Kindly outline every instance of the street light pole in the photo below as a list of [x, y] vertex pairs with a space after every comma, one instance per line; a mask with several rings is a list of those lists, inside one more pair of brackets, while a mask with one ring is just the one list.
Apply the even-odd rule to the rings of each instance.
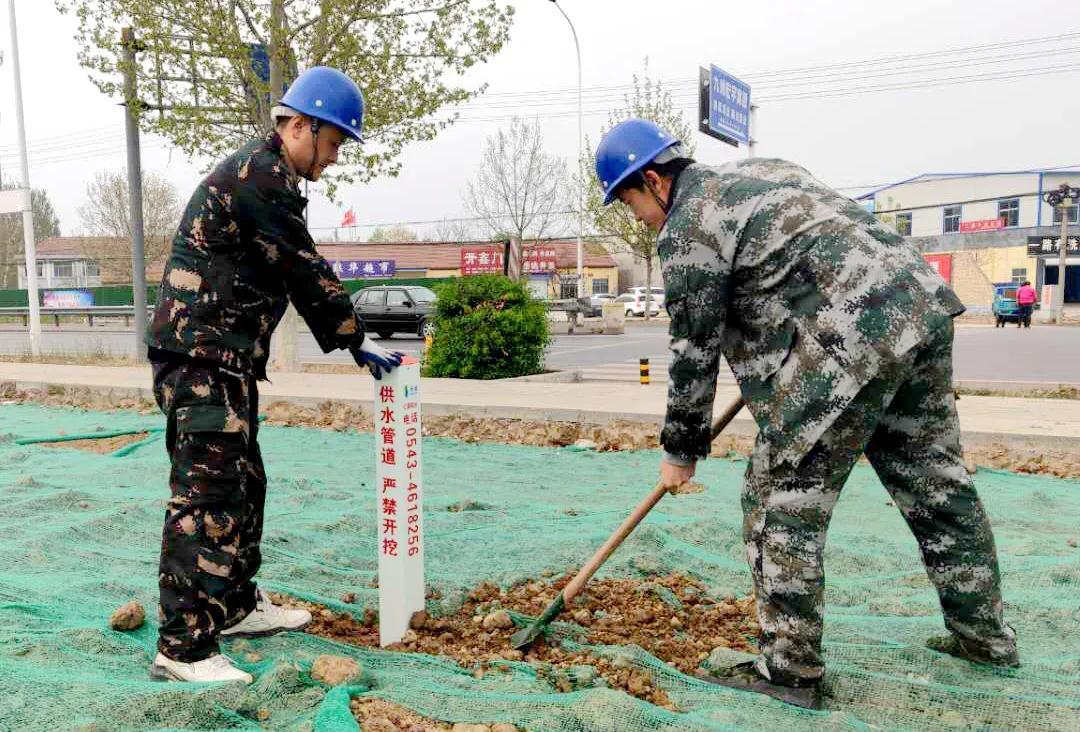
[[15, 105], [22, 183], [26, 190], [26, 205], [23, 211], [23, 230], [29, 315], [29, 335], [31, 355], [39, 357], [41, 350], [41, 327], [38, 294], [35, 236], [33, 223], [32, 202], [22, 95], [21, 77], [15, 7], [14, 0], [8, 2], [12, 61], [14, 80]]
[[1068, 248], [1067, 244], [1068, 226], [1068, 209], [1070, 205], [1077, 205], [1080, 200], [1080, 188], [1072, 187], [1065, 183], [1057, 189], [1044, 194], [1045, 201], [1050, 205], [1059, 209], [1061, 216], [1061, 223], [1058, 253], [1058, 283], [1053, 297], [1054, 322], [1061, 325], [1064, 321], [1064, 302]]
[[[579, 166], [584, 158], [583, 137], [582, 79], [582, 69], [580, 47], [575, 27], [569, 17], [556, 0], [550, 0], [564, 17], [570, 27], [575, 45], [577, 64], [577, 112], [579, 155]], [[578, 189], [577, 224], [577, 235], [576, 258], [577, 266], [578, 298], [585, 294], [582, 290], [584, 281], [583, 272], [583, 247], [582, 240], [584, 208], [584, 176], [579, 176]]]

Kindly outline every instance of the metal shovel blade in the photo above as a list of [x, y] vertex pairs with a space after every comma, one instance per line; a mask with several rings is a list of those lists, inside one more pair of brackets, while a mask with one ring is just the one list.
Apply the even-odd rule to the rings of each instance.
[[532, 644], [543, 632], [546, 627], [561, 613], [565, 606], [564, 596], [561, 591], [555, 599], [545, 610], [541, 615], [528, 626], [518, 631], [512, 635], [510, 641], [513, 649], [520, 650]]

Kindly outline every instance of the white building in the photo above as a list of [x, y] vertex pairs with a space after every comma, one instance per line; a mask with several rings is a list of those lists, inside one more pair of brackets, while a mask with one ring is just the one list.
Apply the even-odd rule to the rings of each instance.
[[[857, 200], [872, 201], [874, 212], [894, 217], [898, 231], [903, 234], [918, 237], [991, 230], [1022, 229], [1060, 224], [1059, 212], [1044, 202], [1042, 195], [1064, 183], [1080, 187], [1080, 170], [1045, 170], [975, 173], [928, 173], [889, 185], [859, 196]], [[1071, 223], [1079, 223], [1077, 206], [1072, 206], [1069, 214]]]
[[[882, 220], [910, 239], [941, 272], [972, 311], [987, 311], [992, 303], [995, 285], [1029, 280], [1041, 291], [1044, 285], [1057, 285], [1060, 260], [1056, 252], [1038, 251], [1035, 243], [1060, 236], [1061, 211], [1043, 201], [1044, 194], [1064, 184], [1080, 187], [1080, 170], [1047, 168], [1038, 170], [961, 173], [927, 173], [882, 187], [857, 197]], [[1065, 302], [1080, 302], [1080, 255], [1066, 257]], [[1066, 210], [1070, 243], [1080, 234], [1080, 210], [1074, 205]]]

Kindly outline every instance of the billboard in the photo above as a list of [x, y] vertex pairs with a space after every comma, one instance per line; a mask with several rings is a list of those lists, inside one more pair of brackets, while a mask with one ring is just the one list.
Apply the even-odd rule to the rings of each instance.
[[751, 87], [713, 64], [709, 69], [701, 68], [699, 74], [701, 85], [699, 100], [700, 119], [699, 128], [702, 132], [737, 147], [739, 143], [748, 144], [750, 139]]
[[77, 290], [49, 290], [44, 292], [42, 298], [42, 307], [47, 308], [58, 308], [62, 309], [92, 307], [94, 303], [94, 293], [88, 290], [79, 289]]
[[328, 260], [339, 279], [354, 279], [393, 278], [396, 273], [396, 260]]

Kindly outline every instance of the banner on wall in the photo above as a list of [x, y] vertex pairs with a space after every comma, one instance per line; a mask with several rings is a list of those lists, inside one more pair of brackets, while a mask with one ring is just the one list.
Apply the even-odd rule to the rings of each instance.
[[947, 284], [951, 284], [951, 274], [952, 254], [923, 254], [924, 258]]

